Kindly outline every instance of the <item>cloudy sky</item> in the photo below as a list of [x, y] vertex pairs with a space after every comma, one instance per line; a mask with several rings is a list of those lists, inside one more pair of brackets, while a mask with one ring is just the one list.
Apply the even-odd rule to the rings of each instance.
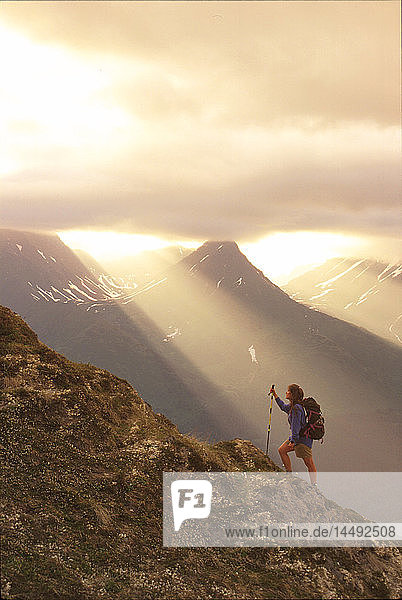
[[253, 243], [273, 233], [304, 231], [370, 237], [373, 246], [397, 248], [401, 230], [399, 181], [400, 137], [399, 2], [279, 2], [18, 2], [3, 2], [0, 11], [2, 142], [0, 156], [2, 226], [56, 231], [85, 230], [145, 234], [171, 240], [235, 239], [243, 243]]

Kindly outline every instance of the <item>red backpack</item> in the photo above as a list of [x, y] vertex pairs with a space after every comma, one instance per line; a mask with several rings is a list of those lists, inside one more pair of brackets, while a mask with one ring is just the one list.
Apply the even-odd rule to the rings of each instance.
[[321, 444], [323, 441], [322, 439], [325, 433], [324, 421], [325, 421], [321, 411], [320, 406], [312, 397], [309, 397], [304, 399], [301, 403], [306, 413], [306, 423], [300, 431], [300, 436], [308, 437], [314, 440], [318, 440], [321, 439]]

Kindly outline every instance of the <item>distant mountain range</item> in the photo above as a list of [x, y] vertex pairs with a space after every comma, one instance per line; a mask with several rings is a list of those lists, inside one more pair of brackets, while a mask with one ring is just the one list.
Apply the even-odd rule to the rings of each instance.
[[377, 261], [348, 258], [334, 258], [292, 280], [283, 288], [295, 299], [315, 308], [365, 328], [401, 346], [402, 342], [402, 263], [387, 264]]
[[[20, 313], [37, 331], [43, 340], [72, 359], [94, 363], [129, 380], [152, 406], [176, 422], [182, 431], [191, 430], [216, 439], [239, 437], [250, 439], [261, 448], [265, 447], [265, 428], [267, 417], [267, 389], [274, 382], [283, 398], [287, 384], [297, 382], [322, 405], [327, 427], [324, 445], [314, 444], [319, 467], [328, 470], [400, 470], [400, 402], [402, 349], [360, 328], [300, 304], [271, 282], [247, 260], [234, 242], [208, 242], [142, 287], [131, 286], [109, 275], [94, 277], [57, 238], [47, 238], [50, 247], [44, 246], [45, 239], [14, 233], [3, 234], [0, 302]], [[288, 435], [285, 415], [275, 407], [270, 447], [275, 448]], [[53, 271], [57, 264], [62, 272]]]
[[[5, 599], [82, 600], [106, 598], [110, 600], [141, 599], [236, 598], [246, 600], [258, 598], [397, 598], [400, 594], [400, 557], [396, 548], [171, 548], [162, 546], [162, 472], [167, 471], [187, 472], [252, 471], [278, 471], [271, 460], [249, 442], [239, 439], [209, 444], [179, 433], [178, 428], [163, 415], [155, 413], [128, 383], [94, 366], [73, 363], [38, 341], [35, 334], [20, 317], [0, 305], [0, 424], [2, 439], [2, 582], [1, 597]], [[360, 516], [330, 501], [299, 479], [290, 482], [283, 478], [278, 481], [274, 507], [289, 514], [289, 501], [296, 495], [312, 518], [330, 514], [332, 521], [353, 523]], [[266, 524], [271, 516], [258, 510], [258, 516]]]
[[101, 267], [87, 254], [88, 266], [55, 235], [7, 230], [0, 230], [1, 279], [6, 284], [1, 287], [2, 298], [11, 304], [24, 310], [44, 302], [50, 305], [55, 303], [84, 305], [91, 310], [99, 303], [110, 303], [135, 290], [138, 286], [111, 276], [101, 271]]
[[[125, 280], [97, 272], [93, 264], [90, 271], [57, 236], [30, 232], [0, 230], [0, 303], [17, 312], [38, 332], [39, 338], [75, 361], [89, 362], [108, 369], [131, 382], [154, 408], [165, 412], [173, 418], [177, 416], [183, 431], [194, 431], [208, 435], [215, 430], [215, 417], [208, 417], [204, 398], [214, 398], [222, 407], [225, 402], [223, 395], [194, 368], [192, 364], [175, 349], [162, 344], [164, 333], [138, 308], [133, 319], [124, 312], [124, 304], [138, 289]], [[228, 437], [232, 428], [221, 425], [218, 436]]]

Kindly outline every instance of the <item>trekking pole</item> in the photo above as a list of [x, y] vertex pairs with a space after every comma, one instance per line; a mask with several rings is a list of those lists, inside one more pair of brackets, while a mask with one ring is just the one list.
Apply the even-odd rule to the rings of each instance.
[[[269, 418], [267, 432], [266, 451], [267, 456], [268, 454], [269, 442], [271, 427], [271, 418], [272, 414], [273, 398], [274, 398], [273, 393], [270, 393], [270, 403]], [[272, 389], [276, 386], [272, 385], [271, 389]]]

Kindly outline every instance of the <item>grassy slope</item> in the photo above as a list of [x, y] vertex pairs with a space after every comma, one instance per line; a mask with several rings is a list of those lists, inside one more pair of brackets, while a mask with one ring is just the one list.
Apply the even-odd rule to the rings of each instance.
[[180, 433], [168, 419], [154, 413], [127, 382], [92, 366], [72, 363], [40, 343], [26, 324], [9, 310], [0, 308], [0, 387], [4, 489], [2, 511], [4, 535], [1, 597], [38, 600], [103, 598], [125, 600], [145, 598], [378, 598], [397, 597], [397, 581], [400, 556], [398, 549], [239, 549], [169, 549], [162, 546], [162, 471], [270, 470], [275, 468], [272, 462], [249, 442], [238, 440], [211, 445]]

